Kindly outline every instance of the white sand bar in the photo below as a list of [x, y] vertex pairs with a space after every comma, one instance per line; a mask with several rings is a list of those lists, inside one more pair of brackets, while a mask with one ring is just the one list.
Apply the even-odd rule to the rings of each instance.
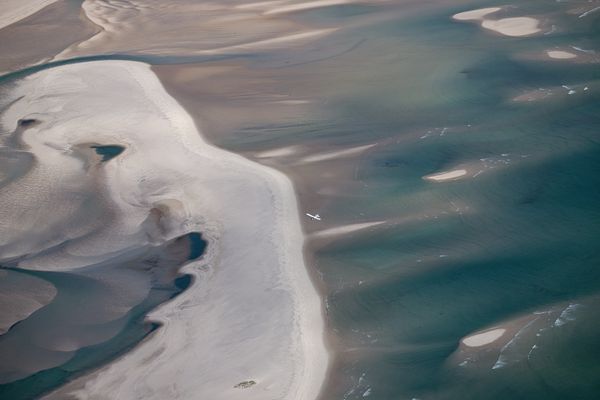
[[288, 146], [286, 147], [277, 148], [256, 153], [254, 157], [263, 158], [267, 158], [282, 157], [291, 155], [295, 154], [298, 150], [298, 146]]
[[478, 347], [486, 345], [491, 343], [499, 339], [507, 330], [499, 327], [498, 329], [494, 329], [489, 331], [477, 334], [467, 337], [462, 340], [462, 343], [469, 347]]
[[330, 237], [335, 236], [352, 233], [358, 231], [371, 227], [377, 226], [385, 223], [385, 221], [377, 221], [373, 222], [369, 222], [352, 224], [335, 227], [316, 232], [311, 235], [311, 237], [316, 238]]
[[484, 16], [498, 11], [502, 9], [499, 7], [489, 7], [491, 8], [486, 8], [474, 10], [467, 11], [455, 14], [452, 18], [456, 20], [464, 21], [473, 20], [481, 20]]
[[497, 20], [484, 20], [481, 25], [484, 28], [501, 34], [507, 36], [516, 37], [532, 35], [541, 31], [539, 27], [539, 22], [537, 19], [529, 17], [514, 17], [512, 18], [505, 18]]
[[353, 156], [361, 153], [376, 145], [377, 144], [369, 144], [335, 151], [313, 154], [305, 157], [299, 160], [300, 162], [305, 163], [317, 162]]
[[33, 14], [45, 7], [57, 1], [58, 0], [0, 0], [0, 29], [12, 24]]
[[577, 55], [570, 52], [564, 51], [552, 50], [551, 52], [550, 50], [546, 52], [548, 56], [549, 57], [555, 59], [572, 59], [577, 57]]
[[[157, 243], [193, 230], [200, 231], [209, 242], [208, 253], [199, 261], [185, 266], [185, 272], [195, 275], [195, 282], [179, 296], [152, 312], [147, 318], [164, 324], [146, 340], [110, 364], [79, 378], [45, 397], [49, 399], [123, 400], [208, 399], [214, 400], [315, 399], [323, 383], [329, 359], [324, 343], [324, 326], [321, 301], [307, 273], [302, 252], [304, 238], [300, 225], [295, 195], [290, 180], [281, 173], [210, 145], [202, 139], [191, 117], [165, 90], [147, 64], [127, 61], [96, 61], [61, 66], [38, 72], [18, 82], [9, 95], [16, 98], [2, 116], [2, 127], [13, 130], [19, 119], [35, 116], [39, 124], [26, 130], [23, 138], [39, 161], [40, 168], [55, 165], [85, 172], [85, 164], [72, 150], [91, 142], [102, 144], [121, 143], [127, 148], [116, 158], [98, 166], [102, 170], [99, 188], [112, 205], [114, 218], [95, 234], [73, 240], [63, 254], [56, 253], [41, 260], [30, 259], [27, 268], [69, 268], [63, 263], [76, 255], [78, 264], [89, 259], [105, 258], [134, 246]], [[73, 229], [64, 236], [77, 235], [77, 219], [61, 229]], [[47, 174], [46, 181], [59, 183], [66, 169], [57, 175]], [[71, 209], [71, 204], [49, 204], [44, 209]], [[155, 224], [149, 216], [159, 206], [163, 212]], [[255, 381], [249, 388], [234, 387], [243, 381]], [[54, 198], [43, 194], [40, 201]]]
[[461, 177], [465, 176], [467, 174], [467, 170], [463, 169], [459, 169], [455, 170], [449, 171], [426, 176], [425, 175], [424, 179], [437, 182], [460, 178]]
[[356, 0], [317, 0], [315, 1], [303, 2], [294, 4], [286, 5], [270, 9], [264, 13], [266, 15], [279, 14], [312, 9], [331, 6], [347, 4], [356, 3]]

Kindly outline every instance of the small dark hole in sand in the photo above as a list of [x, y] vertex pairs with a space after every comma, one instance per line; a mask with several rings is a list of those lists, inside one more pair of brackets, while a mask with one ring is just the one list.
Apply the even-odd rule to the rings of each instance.
[[35, 119], [21, 119], [18, 121], [18, 125], [21, 127], [28, 127], [33, 125], [39, 122], [39, 120]]
[[253, 380], [247, 380], [249, 381], [245, 381], [241, 382], [234, 386], [234, 388], [236, 388], [245, 389], [253, 386], [257, 383]]
[[188, 237], [190, 244], [190, 249], [189, 260], [194, 260], [200, 257], [204, 252], [207, 245], [207, 241], [203, 240], [201, 234], [197, 232], [191, 232]]
[[125, 149], [125, 147], [117, 145], [97, 145], [91, 146], [96, 152], [96, 153], [102, 156], [102, 161], [105, 162], [117, 156], [122, 153]]

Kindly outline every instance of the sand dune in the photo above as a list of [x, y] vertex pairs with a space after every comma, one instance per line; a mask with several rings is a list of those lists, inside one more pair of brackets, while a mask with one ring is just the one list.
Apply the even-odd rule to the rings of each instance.
[[[30, 198], [45, 209], [64, 210], [54, 215], [50, 213], [31, 215], [28, 223], [50, 219], [49, 230], [41, 230], [33, 240], [26, 240], [25, 230], [3, 237], [6, 251], [33, 254], [17, 265], [25, 269], [73, 270], [85, 265], [102, 265], [102, 260], [119, 260], [141, 246], [156, 246], [191, 230], [200, 230], [209, 242], [209, 252], [201, 262], [190, 264], [185, 270], [196, 276], [196, 282], [184, 293], [148, 316], [165, 324], [157, 333], [115, 362], [67, 385], [45, 398], [126, 399], [204, 398], [219, 399], [315, 399], [323, 382], [329, 359], [323, 341], [323, 324], [320, 299], [308, 277], [302, 254], [303, 237], [300, 227], [295, 197], [290, 180], [280, 173], [206, 144], [201, 138], [188, 114], [166, 93], [148, 65], [133, 62], [103, 61], [67, 65], [38, 72], [19, 82], [10, 95], [15, 99], [2, 116], [2, 124], [7, 130], [22, 129], [22, 139], [36, 159], [28, 196], [18, 194], [19, 180], [12, 183], [14, 191], [4, 192], [3, 204], [20, 205], [9, 197]], [[93, 161], [87, 156], [90, 142], [100, 145], [119, 144], [126, 148], [121, 155], [107, 162]], [[104, 216], [86, 215], [84, 203], [95, 199]], [[84, 196], [67, 197], [69, 185]], [[57, 247], [56, 228], [60, 238], [70, 238], [65, 244]], [[254, 384], [244, 389], [237, 384], [253, 380]], [[5, 232], [12, 233], [18, 222], [8, 219], [12, 226]]]

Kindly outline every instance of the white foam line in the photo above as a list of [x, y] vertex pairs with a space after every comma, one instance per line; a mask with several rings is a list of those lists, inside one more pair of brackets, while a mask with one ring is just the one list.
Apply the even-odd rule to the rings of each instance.
[[598, 6], [586, 12], [585, 12], [578, 16], [578, 18], [583, 18], [599, 10], [600, 10], [600, 6]]

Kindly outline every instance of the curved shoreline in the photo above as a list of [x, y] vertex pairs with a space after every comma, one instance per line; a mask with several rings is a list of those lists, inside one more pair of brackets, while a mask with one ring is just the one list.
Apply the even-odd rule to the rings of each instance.
[[[182, 196], [184, 207], [182, 225], [198, 224], [209, 244], [208, 252], [200, 262], [188, 265], [181, 272], [194, 274], [196, 283], [182, 294], [149, 314], [148, 319], [163, 322], [163, 327], [127, 354], [49, 394], [45, 398], [125, 399], [142, 397], [150, 399], [205, 397], [214, 399], [257, 398], [313, 399], [317, 397], [325, 379], [329, 357], [324, 341], [324, 324], [321, 300], [310, 278], [304, 262], [303, 250], [304, 238], [300, 224], [296, 198], [291, 181], [281, 173], [210, 145], [202, 139], [191, 117], [167, 92], [147, 64], [124, 61], [99, 61], [67, 65], [36, 73], [27, 78], [31, 82], [42, 78], [41, 91], [45, 91], [47, 82], [53, 82], [51, 89], [57, 90], [66, 75], [66, 82], [76, 76], [91, 93], [82, 93], [82, 98], [108, 99], [115, 96], [110, 87], [128, 80], [136, 83], [124, 90], [141, 94], [128, 94], [123, 102], [137, 99], [150, 116], [159, 113], [160, 123], [169, 123], [172, 128], [161, 143], [149, 133], [147, 148], [157, 152], [181, 149], [180, 160], [168, 158], [169, 165], [192, 167], [198, 175], [193, 179], [186, 170], [180, 183], [175, 174], [170, 183], [176, 186], [164, 196]], [[158, 174], [158, 181], [165, 178], [154, 165], [139, 165], [129, 160], [126, 151], [118, 167], [116, 162], [106, 168], [121, 168], [119, 179], [109, 191], [112, 196], [127, 196], [126, 180], [143, 169], [144, 176]], [[115, 99], [116, 115], [110, 119], [121, 122], [117, 135], [130, 129], [144, 129], [137, 126], [139, 109], [119, 109], [119, 100]], [[94, 86], [93, 82], [109, 81], [118, 76], [118, 80], [104, 88]], [[234, 386], [245, 381], [254, 381], [254, 386], [243, 389]], [[91, 111], [82, 104], [82, 116]], [[134, 143], [139, 139], [133, 134], [129, 139]], [[197, 204], [184, 201], [196, 198]]]

